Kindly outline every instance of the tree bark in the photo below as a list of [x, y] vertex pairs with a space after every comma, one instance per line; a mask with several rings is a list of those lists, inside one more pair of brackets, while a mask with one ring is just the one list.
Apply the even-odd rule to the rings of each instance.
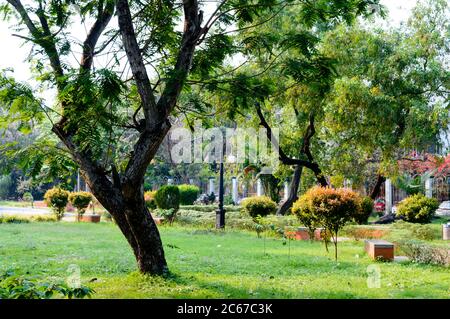
[[144, 198], [142, 193], [142, 200], [134, 200], [126, 203], [125, 214], [128, 225], [131, 232], [130, 237], [133, 236], [135, 240], [129, 245], [134, 245], [133, 250], [140, 272], [150, 274], [163, 275], [167, 273], [168, 269], [162, 243], [158, 229], [148, 209], [145, 204]]
[[378, 175], [377, 180], [375, 185], [371, 192], [370, 197], [373, 201], [374, 200], [379, 196], [381, 189], [382, 184], [384, 183], [386, 179], [383, 175], [379, 174]]
[[114, 185], [104, 176], [87, 171], [82, 166], [80, 172], [86, 181], [94, 195], [113, 217], [120, 230], [127, 240], [133, 251], [140, 272], [155, 275], [163, 275], [167, 273], [168, 269], [159, 232], [155, 223], [150, 213], [145, 204], [143, 189], [143, 182], [139, 185], [135, 185], [134, 191], [129, 197], [125, 194], [119, 185]]
[[298, 193], [300, 183], [303, 167], [304, 166], [298, 165], [295, 168], [292, 180], [290, 184], [290, 187], [288, 199], [282, 203], [279, 207], [277, 211], [277, 215], [285, 215], [292, 206], [294, 202], [298, 199], [297, 193]]

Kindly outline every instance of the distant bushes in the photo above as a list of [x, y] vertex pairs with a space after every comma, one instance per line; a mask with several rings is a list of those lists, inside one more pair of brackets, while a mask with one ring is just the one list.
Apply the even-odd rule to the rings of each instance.
[[[198, 227], [213, 228], [215, 227], [216, 213], [213, 211], [205, 212], [196, 210], [184, 209], [180, 209], [177, 215], [176, 222], [181, 225], [186, 225]], [[246, 213], [238, 211], [226, 211], [226, 229], [237, 229], [251, 231], [255, 231], [255, 223], [252, 217], [251, 217]], [[286, 227], [294, 226], [298, 226], [298, 222], [294, 216], [283, 216], [269, 215], [262, 218], [263, 222], [267, 227], [268, 230], [283, 229]]]
[[196, 201], [200, 191], [199, 187], [198, 187], [194, 185], [185, 184], [181, 185], [178, 185], [178, 187], [180, 195], [180, 204], [183, 205], [191, 205]]
[[410, 258], [412, 262], [437, 265], [444, 266], [450, 264], [450, 256], [447, 248], [435, 247], [423, 243], [418, 241], [400, 241], [398, 244], [399, 248], [406, 256]]
[[277, 206], [275, 202], [266, 196], [256, 196], [254, 197], [245, 198], [241, 203], [244, 212], [248, 214], [250, 217], [255, 218], [259, 216], [263, 217], [271, 214], [275, 214]]
[[435, 212], [439, 206], [439, 202], [433, 198], [428, 198], [421, 194], [417, 194], [406, 198], [400, 202], [397, 208], [397, 216], [402, 217], [405, 221], [413, 223], [429, 223], [432, 219], [435, 214]]
[[9, 215], [2, 215], [4, 216], [0, 216], [0, 224], [4, 223], [7, 224], [29, 223], [30, 222], [48, 222], [55, 221], [57, 220], [55, 216], [47, 215], [29, 215], [25, 216]]
[[380, 239], [389, 235], [390, 231], [386, 229], [381, 229], [366, 227], [357, 226], [353, 225], [349, 225], [344, 228], [343, 231], [345, 235], [346, 236], [350, 237], [357, 241], [363, 239]]
[[25, 192], [22, 197], [22, 200], [26, 202], [29, 202], [31, 205], [32, 208], [33, 206], [34, 199], [31, 193], [29, 192]]
[[[212, 212], [218, 209], [218, 205], [180, 205], [180, 209], [197, 211], [202, 212]], [[240, 212], [243, 208], [239, 206], [229, 205], [224, 205], [224, 209], [228, 212]]]
[[433, 227], [436, 226], [441, 226], [439, 225], [429, 225], [409, 223], [404, 221], [399, 220], [394, 225], [396, 229], [401, 230], [399, 235], [404, 237], [430, 241], [442, 238], [441, 237], [441, 231], [440, 227]]
[[95, 197], [91, 193], [87, 192], [69, 192], [63, 189], [58, 187], [54, 187], [46, 192], [44, 196], [44, 200], [47, 206], [52, 209], [54, 213], [57, 220], [61, 220], [64, 215], [67, 206], [70, 201], [71, 205], [77, 209], [78, 220], [85, 212], [90, 203], [96, 201]]

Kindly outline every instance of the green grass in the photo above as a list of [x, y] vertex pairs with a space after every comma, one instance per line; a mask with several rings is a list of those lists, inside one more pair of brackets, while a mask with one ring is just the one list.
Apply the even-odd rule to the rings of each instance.
[[80, 267], [82, 282], [96, 290], [95, 298], [450, 298], [450, 272], [448, 268], [407, 263], [375, 263], [381, 271], [381, 288], [367, 288], [367, 266], [374, 263], [364, 253], [362, 241], [340, 242], [340, 263], [334, 263], [332, 251], [327, 255], [322, 244], [291, 240], [289, 256], [289, 243], [283, 244], [283, 240], [272, 238], [258, 239], [254, 233], [235, 231], [220, 232], [190, 228], [164, 226], [160, 229], [171, 274], [167, 279], [142, 276], [136, 272], [135, 260], [125, 240], [115, 225], [111, 223], [92, 224], [84, 223], [69, 223], [34, 222], [25, 224], [0, 224], [0, 271], [15, 269], [17, 273], [28, 273], [41, 276], [45, 280], [66, 279], [68, 266], [74, 263]]

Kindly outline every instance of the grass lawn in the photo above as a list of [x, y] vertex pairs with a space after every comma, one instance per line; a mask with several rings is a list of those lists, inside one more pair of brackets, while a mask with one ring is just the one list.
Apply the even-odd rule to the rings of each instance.
[[160, 228], [167, 258], [172, 275], [167, 279], [142, 276], [136, 272], [135, 260], [124, 238], [113, 223], [90, 224], [80, 223], [33, 222], [25, 224], [0, 224], [0, 272], [13, 268], [18, 273], [30, 273], [48, 281], [66, 278], [68, 266], [74, 264], [80, 266], [83, 283], [95, 289], [94, 298], [450, 298], [450, 272], [448, 268], [408, 263], [375, 263], [381, 271], [381, 288], [367, 288], [367, 266], [374, 263], [366, 255], [363, 249], [363, 241], [340, 242], [340, 262], [335, 264], [332, 251], [327, 255], [322, 244], [291, 240], [289, 253], [289, 244], [274, 238], [258, 239], [254, 233], [235, 231], [218, 232], [178, 226], [164, 226]]
[[31, 209], [31, 204], [30, 202], [20, 201], [8, 201], [0, 200], [0, 206], [9, 207], [30, 207]]

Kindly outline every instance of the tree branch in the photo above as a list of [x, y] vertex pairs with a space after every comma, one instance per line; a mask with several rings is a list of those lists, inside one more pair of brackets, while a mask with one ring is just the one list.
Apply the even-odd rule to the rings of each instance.
[[111, 19], [114, 12], [115, 2], [110, 0], [106, 3], [105, 8], [101, 7], [98, 8], [98, 13], [97, 18], [95, 22], [89, 32], [83, 44], [83, 50], [81, 62], [81, 71], [89, 71], [93, 63], [93, 59], [95, 54], [95, 48], [99, 38], [107, 26]]
[[174, 108], [189, 71], [197, 41], [201, 33], [202, 12], [198, 8], [197, 0], [183, 0], [184, 14], [184, 29], [180, 49], [174, 66], [169, 75], [160, 99], [156, 105], [146, 71], [140, 49], [139, 49], [131, 19], [131, 15], [127, 0], [117, 0], [117, 10], [123, 43], [134, 75], [143, 104], [144, 114], [147, 122], [146, 129], [142, 131], [126, 168], [124, 176], [123, 191], [126, 194], [134, 192], [136, 183], [141, 183], [149, 162], [155, 155], [163, 139], [171, 127], [168, 117]]
[[47, 21], [43, 10], [38, 9], [36, 13], [37, 14], [42, 25], [43, 33], [38, 29], [30, 18], [26, 10], [20, 0], [7, 0], [9, 4], [13, 6], [27, 27], [34, 39], [33, 43], [34, 42], [41, 46], [44, 50], [49, 58], [51, 66], [55, 74], [56, 78], [56, 82], [59, 89], [62, 89], [63, 84], [61, 82], [61, 78], [64, 74], [58, 52], [56, 46], [54, 42], [54, 38], [51, 33], [49, 29]]
[[144, 63], [143, 59], [137, 40], [136, 35], [132, 21], [132, 18], [128, 2], [127, 0], [118, 0], [116, 7], [118, 17], [118, 21], [123, 43], [137, 87], [138, 92], [140, 96], [146, 122], [146, 126], [149, 131], [156, 129], [161, 119], [158, 115], [159, 113], [156, 104], [155, 97], [152, 90], [151, 85]]
[[184, 21], [184, 29], [180, 51], [179, 51], [176, 63], [173, 69], [169, 74], [169, 78], [158, 102], [158, 109], [164, 112], [161, 114], [163, 119], [166, 119], [175, 106], [179, 95], [184, 84], [191, 66], [195, 48], [198, 40], [205, 30], [202, 29], [201, 25], [203, 17], [203, 12], [198, 10], [198, 4], [197, 0], [184, 0], [183, 4], [185, 20]]
[[288, 157], [284, 151], [280, 146], [278, 141], [273, 135], [272, 130], [270, 126], [267, 122], [261, 110], [260, 103], [255, 103], [257, 114], [260, 120], [260, 125], [266, 129], [266, 133], [267, 137], [275, 148], [277, 148], [279, 153], [279, 159], [283, 164], [288, 165], [298, 165], [306, 167], [310, 169], [315, 169], [317, 166], [317, 164], [307, 161], [298, 159], [294, 159], [290, 157]]

